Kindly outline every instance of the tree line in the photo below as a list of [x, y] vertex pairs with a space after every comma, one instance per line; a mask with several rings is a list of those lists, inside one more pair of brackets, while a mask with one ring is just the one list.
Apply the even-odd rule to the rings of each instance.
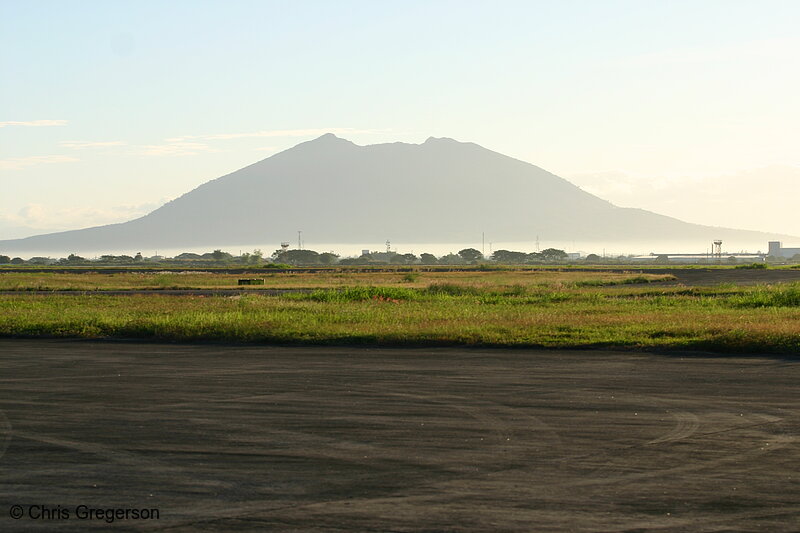
[[315, 251], [298, 249], [288, 250], [276, 250], [272, 256], [274, 262], [296, 265], [330, 265], [334, 264], [343, 265], [359, 265], [382, 264], [405, 265], [475, 265], [489, 261], [502, 264], [529, 264], [565, 261], [569, 256], [562, 250], [549, 248], [540, 252], [529, 253], [504, 250], [494, 251], [488, 259], [479, 250], [472, 248], [466, 248], [456, 252], [437, 257], [429, 253], [422, 253], [418, 256], [412, 253], [380, 252], [373, 252], [356, 257], [342, 258], [335, 254], [330, 252], [319, 253]]
[[140, 253], [133, 255], [103, 255], [98, 258], [87, 258], [73, 253], [65, 258], [56, 259], [45, 257], [33, 257], [27, 260], [18, 257], [12, 258], [6, 255], [0, 255], [0, 264], [9, 265], [52, 265], [63, 266], [104, 265], [111, 266], [176, 263], [186, 265], [228, 265], [263, 266], [267, 264], [276, 266], [327, 265], [369, 265], [374, 264], [407, 265], [473, 265], [489, 262], [501, 264], [528, 264], [562, 262], [569, 258], [563, 250], [550, 248], [537, 252], [529, 253], [505, 250], [497, 250], [487, 258], [477, 249], [469, 248], [437, 257], [429, 252], [420, 254], [389, 252], [372, 252], [356, 257], [341, 258], [338, 254], [331, 252], [321, 252], [305, 249], [281, 249], [274, 252], [269, 258], [265, 258], [260, 249], [235, 256], [220, 249], [201, 254], [186, 252], [170, 257], [153, 256], [145, 257]]

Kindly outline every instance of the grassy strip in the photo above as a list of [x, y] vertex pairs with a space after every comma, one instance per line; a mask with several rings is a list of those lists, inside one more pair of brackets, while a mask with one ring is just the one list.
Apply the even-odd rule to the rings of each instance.
[[793, 307], [800, 307], [800, 284], [793, 284], [789, 285], [774, 287], [759, 287], [749, 292], [729, 297], [730, 303], [736, 307], [749, 308]]
[[397, 287], [358, 287], [279, 296], [254, 295], [222, 297], [144, 295], [140, 296], [110, 296], [96, 295], [36, 297], [24, 294], [0, 297], [0, 336], [32, 336], [96, 338], [126, 338], [322, 344], [435, 345], [463, 345], [566, 348], [705, 349], [725, 352], [800, 353], [800, 284], [702, 294], [671, 291], [641, 294], [634, 288], [620, 298], [619, 289], [478, 288], [441, 285], [418, 289]]
[[388, 272], [368, 273], [358, 272], [227, 274], [189, 271], [185, 272], [125, 273], [6, 273], [0, 272], [0, 290], [28, 291], [35, 290], [71, 290], [188, 289], [238, 288], [237, 280], [243, 277], [263, 278], [266, 284], [251, 290], [293, 288], [306, 289], [343, 288], [368, 285], [379, 286], [398, 286], [421, 288], [433, 284], [455, 284], [465, 286], [485, 287], [523, 285], [608, 286], [673, 280], [674, 276], [668, 275], [601, 272], [511, 271], [474, 271], [465, 272]]

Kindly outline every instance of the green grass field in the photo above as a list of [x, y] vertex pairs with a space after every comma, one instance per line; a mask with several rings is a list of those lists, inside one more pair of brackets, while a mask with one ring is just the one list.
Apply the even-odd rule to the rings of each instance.
[[367, 285], [376, 286], [401, 286], [421, 288], [433, 283], [449, 282], [480, 287], [515, 285], [543, 285], [584, 284], [607, 285], [660, 281], [672, 279], [671, 275], [646, 274], [615, 272], [560, 272], [555, 270], [529, 271], [516, 270], [482, 271], [476, 269], [460, 272], [421, 272], [417, 271], [379, 272], [333, 271], [329, 272], [267, 273], [228, 274], [206, 271], [105, 273], [101, 272], [41, 273], [12, 273], [0, 271], [0, 291], [51, 290], [123, 290], [146, 289], [210, 289], [237, 288], [237, 280], [243, 278], [257, 278], [266, 280], [264, 285], [247, 287], [251, 290], [336, 288]]
[[[696, 349], [725, 352], [800, 353], [800, 283], [742, 287], [731, 285], [691, 288], [657, 283], [665, 277], [627, 274], [572, 272], [460, 272], [456, 273], [423, 273], [412, 276], [396, 273], [336, 276], [290, 275], [267, 277], [266, 288], [312, 288], [310, 292], [275, 295], [259, 294], [257, 288], [238, 296], [171, 296], [157, 293], [119, 296], [96, 294], [56, 295], [28, 294], [24, 289], [37, 282], [49, 287], [94, 288], [138, 287], [132, 274], [108, 277], [83, 274], [79, 280], [53, 274], [39, 280], [3, 278], [4, 285], [23, 289], [17, 294], [0, 296], [0, 336], [158, 339], [163, 340], [338, 344], [404, 345], [413, 346], [456, 345], [571, 348]], [[181, 286], [223, 287], [237, 276], [193, 275]], [[155, 274], [143, 282], [155, 284], [162, 274]], [[163, 282], [173, 287], [173, 276]]]

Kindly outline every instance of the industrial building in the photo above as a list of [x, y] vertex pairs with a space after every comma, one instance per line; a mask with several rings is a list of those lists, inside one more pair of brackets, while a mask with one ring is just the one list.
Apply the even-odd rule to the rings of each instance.
[[782, 242], [778, 241], [770, 241], [768, 244], [768, 256], [779, 258], [783, 258], [790, 259], [796, 255], [800, 255], [800, 248], [784, 248]]
[[751, 253], [725, 253], [720, 256], [707, 253], [705, 254], [684, 254], [672, 253], [664, 254], [652, 253], [648, 255], [636, 256], [630, 258], [631, 261], [636, 262], [653, 263], [651, 262], [664, 263], [701, 264], [734, 263], [749, 263], [764, 262], [765, 258], [765, 254]]
[[656, 253], [630, 258], [634, 261], [645, 262], [655, 261], [660, 262], [695, 263], [720, 263], [724, 262], [735, 263], [764, 262], [769, 257], [780, 260], [800, 257], [800, 248], [785, 248], [780, 241], [769, 241], [767, 254], [759, 253], [731, 253], [723, 252], [721, 240], [715, 240], [710, 251], [704, 254], [678, 253]]
[[[768, 255], [760, 252], [754, 253], [745, 252], [735, 253], [723, 252], [723, 241], [718, 239], [713, 241], [711, 249], [706, 253], [652, 253], [646, 256], [638, 256], [630, 258], [634, 261], [642, 262], [675, 263], [685, 263], [706, 264], [715, 263], [720, 264], [724, 261], [728, 263], [743, 263], [764, 262]], [[773, 244], [779, 244], [781, 243], [769, 243], [771, 250]]]

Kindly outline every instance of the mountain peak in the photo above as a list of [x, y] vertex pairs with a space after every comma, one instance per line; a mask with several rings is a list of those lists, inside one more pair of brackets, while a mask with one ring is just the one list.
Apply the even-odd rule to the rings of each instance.
[[426, 140], [424, 144], [446, 143], [455, 144], [462, 144], [456, 140], [451, 138], [445, 137], [436, 138], [431, 136]]
[[300, 143], [291, 149], [287, 150], [287, 152], [293, 152], [297, 150], [304, 151], [308, 149], [326, 152], [336, 151], [341, 148], [348, 147], [355, 147], [356, 145], [351, 141], [338, 137], [334, 134], [329, 132], [322, 135], [314, 139]]
[[309, 141], [300, 144], [303, 145], [320, 146], [355, 145], [352, 141], [338, 137], [334, 134], [329, 132]]

